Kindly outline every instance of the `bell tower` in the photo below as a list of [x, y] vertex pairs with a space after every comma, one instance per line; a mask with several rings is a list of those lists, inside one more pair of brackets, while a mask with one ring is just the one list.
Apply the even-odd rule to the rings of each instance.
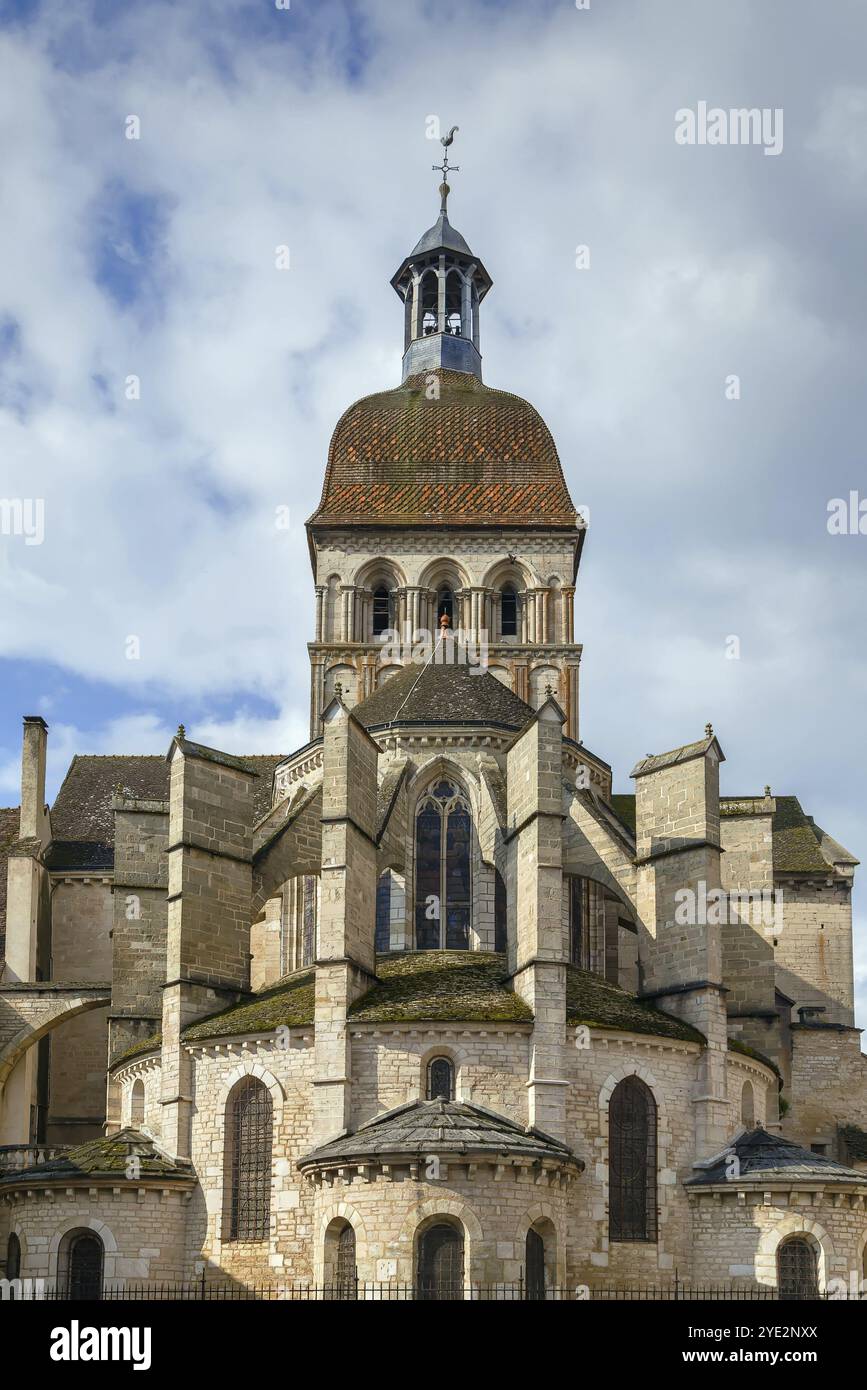
[[391, 283], [404, 305], [404, 348], [402, 380], [426, 372], [442, 369], [470, 373], [481, 381], [481, 355], [479, 347], [479, 305], [493, 283], [481, 261], [474, 256], [463, 237], [449, 224], [447, 202], [450, 191], [447, 174], [459, 171], [458, 166], [448, 166], [448, 149], [458, 127], [453, 127], [447, 136], [440, 138], [444, 148], [443, 164], [432, 167], [443, 175], [439, 190], [441, 201], [439, 218], [423, 236], [392, 278]]

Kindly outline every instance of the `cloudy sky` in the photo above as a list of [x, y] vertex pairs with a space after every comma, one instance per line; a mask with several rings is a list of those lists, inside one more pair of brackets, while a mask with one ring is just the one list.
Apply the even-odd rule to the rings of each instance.
[[[867, 10], [855, 0], [820, 6], [789, 0], [659, 0], [421, 3], [407, 0], [236, 0], [118, 5], [108, 0], [7, 0], [0, 4], [0, 182], [0, 497], [44, 500], [44, 542], [0, 534], [0, 802], [17, 803], [20, 715], [41, 712], [50, 724], [52, 795], [73, 752], [161, 752], [180, 719], [195, 738], [236, 752], [287, 752], [305, 740], [313, 592], [303, 524], [317, 502], [330, 431], [349, 401], [399, 381], [402, 313], [387, 280], [438, 210], [429, 117], [459, 126], [450, 214], [495, 279], [481, 322], [485, 380], [531, 398], [553, 428], [575, 502], [591, 510], [576, 606], [577, 638], [584, 642], [582, 721], [586, 744], [611, 762], [620, 791], [636, 758], [694, 739], [711, 719], [725, 750], [724, 791], [796, 793], [819, 822], [865, 861], [865, 536], [828, 534], [828, 501], [867, 488], [864, 447], [867, 167]], [[782, 109], [782, 153], [753, 146], [677, 144], [675, 112], [699, 105]], [[861, 1022], [867, 1024], [867, 923], [859, 908]], [[589, 268], [576, 268], [576, 247], [589, 247]], [[292, 525], [276, 527], [277, 508], [290, 507]], [[275, 265], [278, 246], [289, 247], [289, 269]]]

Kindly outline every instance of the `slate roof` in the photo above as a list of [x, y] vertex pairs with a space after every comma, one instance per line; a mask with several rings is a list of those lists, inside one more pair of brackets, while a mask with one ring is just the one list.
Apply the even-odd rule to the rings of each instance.
[[[775, 796], [776, 811], [772, 814], [773, 864], [776, 873], [819, 873], [827, 875], [836, 864], [856, 865], [858, 860], [823, 831], [803, 810], [796, 796]], [[634, 794], [612, 794], [611, 805], [616, 815], [634, 834], [636, 817]], [[736, 814], [750, 803], [754, 803], [754, 814], [760, 814], [764, 797], [720, 797], [721, 815]]]
[[673, 1038], [703, 1044], [707, 1041], [701, 1032], [679, 1019], [631, 995], [615, 984], [593, 973], [570, 966], [567, 970], [566, 991], [567, 1025], [572, 1027], [584, 1024], [590, 1027], [619, 1029], [626, 1032]]
[[[815, 872], [827, 874], [835, 861], [856, 864], [856, 860], [833, 841], [805, 814], [796, 796], [778, 796], [772, 822], [775, 871], [786, 873], [804, 873]], [[830, 856], [823, 852], [823, 841]]]
[[657, 755], [648, 755], [636, 764], [630, 775], [634, 777], [642, 776], [705, 755], [715, 744], [720, 761], [723, 756], [715, 735], [711, 734], [702, 739]]
[[[867, 1175], [858, 1173], [835, 1160], [814, 1152], [759, 1127], [742, 1133], [723, 1152], [704, 1164], [696, 1164], [697, 1175], [685, 1181], [688, 1188], [722, 1184], [730, 1187], [735, 1181], [739, 1184], [746, 1182], [764, 1183], [775, 1182], [795, 1183], [854, 1184], [867, 1188]], [[738, 1156], [739, 1174], [736, 1180], [726, 1176], [732, 1154]]]
[[516, 525], [576, 526], [576, 512], [568, 491], [551, 432], [534, 407], [520, 397], [487, 387], [470, 372], [438, 371], [439, 398], [429, 400], [427, 375], [410, 376], [401, 386], [357, 400], [340, 418], [332, 436], [320, 505], [307, 525], [367, 522], [371, 524]]
[[[71, 1149], [63, 1155], [0, 1177], [0, 1189], [25, 1183], [28, 1187], [44, 1184], [68, 1185], [82, 1179], [93, 1181], [104, 1179], [112, 1180], [119, 1185], [125, 1181], [162, 1183], [167, 1179], [194, 1179], [189, 1165], [164, 1155], [149, 1137], [133, 1129], [127, 1128], [107, 1137], [87, 1142]], [[130, 1158], [139, 1159], [135, 1177], [126, 1178]]]
[[373, 730], [394, 722], [406, 723], [493, 724], [517, 730], [523, 729], [534, 716], [535, 710], [488, 671], [464, 665], [409, 664], [354, 708], [353, 713], [366, 729]]
[[451, 1154], [496, 1158], [518, 1157], [537, 1161], [554, 1160], [581, 1172], [585, 1165], [567, 1145], [535, 1128], [524, 1127], [493, 1111], [467, 1102], [435, 1100], [412, 1102], [381, 1115], [363, 1125], [354, 1133], [318, 1147], [298, 1161], [299, 1169], [332, 1164], [342, 1159], [374, 1159], [387, 1156], [424, 1157], [431, 1154]]
[[432, 250], [443, 249], [452, 250], [467, 256], [472, 256], [472, 252], [462, 235], [450, 224], [447, 214], [441, 212], [434, 225], [427, 230], [419, 240], [410, 255], [410, 261]]
[[19, 808], [0, 808], [0, 961], [4, 958], [7, 890], [7, 865], [10, 846], [18, 839], [20, 819]]
[[[488, 1023], [532, 1023], [532, 1010], [510, 986], [506, 957], [504, 953], [460, 951], [395, 952], [376, 957], [377, 982], [349, 1008], [351, 1023], [391, 1024], [423, 1022]], [[705, 1044], [704, 1036], [690, 1025], [632, 996], [615, 985], [591, 973], [567, 967], [567, 1022], [571, 1027], [579, 1024]], [[314, 1019], [314, 970], [310, 967], [289, 974], [266, 989], [187, 1027], [182, 1034], [184, 1042], [203, 1042], [214, 1038], [271, 1032], [278, 1027], [312, 1027]], [[137, 1043], [115, 1061], [119, 1062], [155, 1050], [160, 1044], [159, 1034]]]
[[509, 987], [506, 957], [503, 953], [460, 951], [422, 951], [395, 953], [378, 957], [376, 966], [379, 983], [355, 1002], [348, 1011], [353, 1022], [385, 1023], [406, 1021], [531, 1022], [532, 1014], [525, 1002]]
[[[113, 867], [113, 815], [111, 803], [119, 785], [129, 797], [145, 800], [167, 801], [169, 794], [170, 767], [164, 755], [75, 755], [51, 809], [52, 842], [47, 855], [47, 864], [52, 870], [67, 869], [110, 871]], [[272, 773], [286, 755], [256, 755], [242, 759], [261, 775], [253, 784], [254, 822], [270, 809]]]

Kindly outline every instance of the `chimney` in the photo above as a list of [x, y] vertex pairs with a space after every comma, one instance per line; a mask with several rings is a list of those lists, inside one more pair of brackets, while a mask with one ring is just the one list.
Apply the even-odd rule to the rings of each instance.
[[43, 838], [45, 799], [46, 761], [48, 726], [40, 716], [24, 716], [22, 759], [21, 798], [19, 839], [26, 840]]

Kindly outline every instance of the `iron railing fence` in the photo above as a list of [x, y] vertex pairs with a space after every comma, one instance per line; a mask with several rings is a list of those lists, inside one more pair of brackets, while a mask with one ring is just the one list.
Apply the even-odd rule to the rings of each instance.
[[[747, 1282], [708, 1284], [693, 1284], [676, 1280], [662, 1284], [605, 1284], [545, 1287], [544, 1296], [522, 1281], [492, 1285], [475, 1284], [431, 1287], [393, 1282], [313, 1285], [299, 1282], [275, 1282], [251, 1284], [206, 1279], [191, 1281], [106, 1281], [100, 1294], [101, 1301], [314, 1301], [478, 1301], [485, 1302], [538, 1301], [565, 1302], [622, 1301], [812, 1301], [867, 1299], [867, 1294], [854, 1292], [817, 1293], [814, 1285], [783, 1293], [776, 1288]], [[8, 1286], [0, 1282], [0, 1300], [9, 1298], [36, 1301], [79, 1301], [64, 1282], [23, 1279]]]

